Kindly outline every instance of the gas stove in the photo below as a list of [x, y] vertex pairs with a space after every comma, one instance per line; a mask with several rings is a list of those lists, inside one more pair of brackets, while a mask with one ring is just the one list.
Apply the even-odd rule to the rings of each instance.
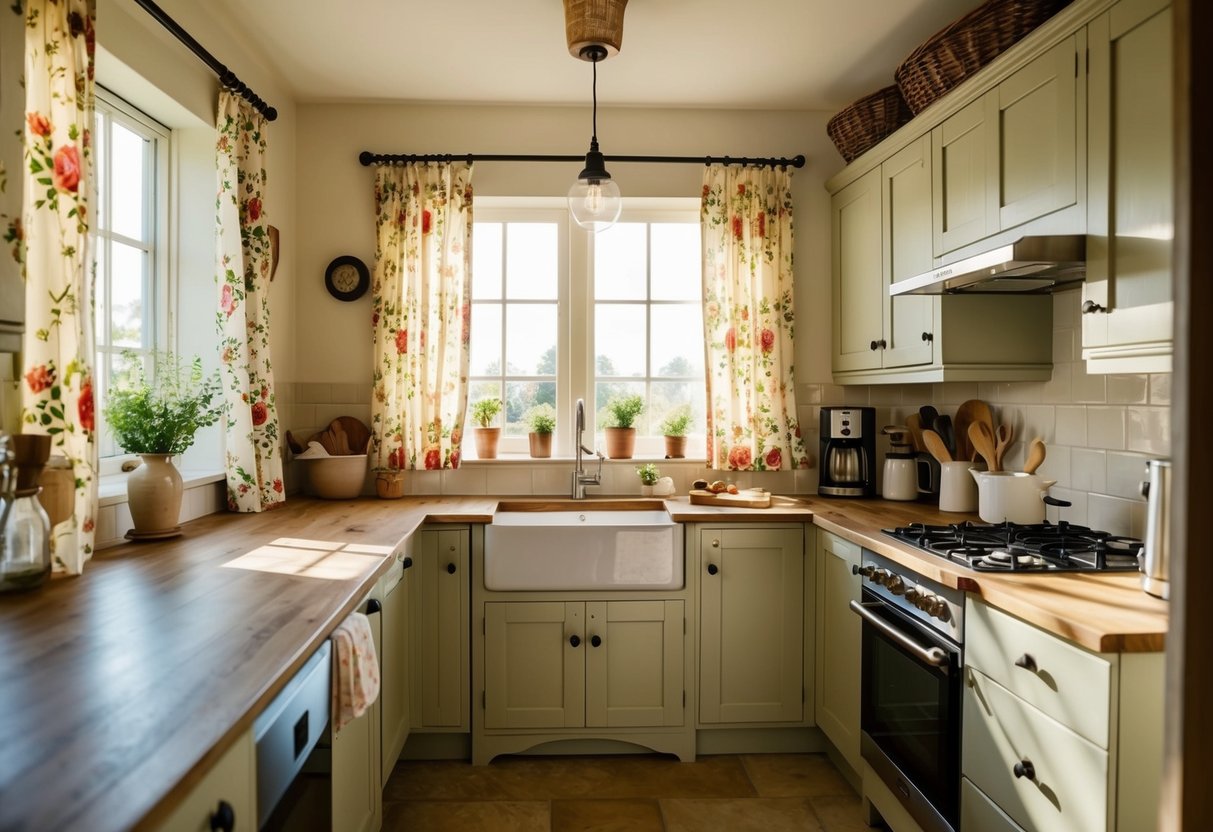
[[1142, 541], [1065, 522], [1034, 524], [983, 524], [966, 521], [948, 525], [931, 525], [920, 523], [884, 530], [885, 534], [932, 554], [958, 562], [978, 571], [1041, 572], [1138, 571]]

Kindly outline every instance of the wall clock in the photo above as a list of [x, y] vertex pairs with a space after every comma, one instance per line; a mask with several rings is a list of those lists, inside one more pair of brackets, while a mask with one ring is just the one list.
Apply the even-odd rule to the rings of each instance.
[[340, 301], [354, 301], [366, 293], [370, 283], [369, 269], [358, 257], [346, 255], [337, 257], [329, 263], [325, 271], [325, 286], [331, 295]]

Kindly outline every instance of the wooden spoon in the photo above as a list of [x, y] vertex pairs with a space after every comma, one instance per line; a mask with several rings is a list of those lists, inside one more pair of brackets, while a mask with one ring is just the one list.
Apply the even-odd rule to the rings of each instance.
[[953, 461], [950, 453], [945, 443], [939, 434], [933, 430], [927, 429], [922, 432], [923, 442], [927, 450], [935, 459], [941, 463], [945, 463]]
[[1003, 470], [1003, 460], [1006, 452], [1013, 441], [1014, 437], [1014, 427], [1006, 423], [1001, 423], [993, 433], [994, 446], [997, 468], [994, 470]]
[[969, 425], [968, 432], [969, 439], [977, 453], [985, 459], [989, 471], [994, 472], [999, 471], [994, 444], [994, 439], [989, 427], [984, 421], [975, 421]]
[[968, 400], [960, 405], [953, 420], [953, 426], [956, 444], [955, 458], [960, 460], [971, 461], [974, 455], [974, 449], [969, 438], [969, 425], [978, 421], [984, 421], [992, 426], [993, 422], [991, 412], [988, 404], [981, 400]]
[[1027, 459], [1023, 469], [1025, 473], [1033, 474], [1045, 460], [1046, 456], [1046, 447], [1043, 441], [1040, 437], [1035, 437], [1031, 441], [1028, 451]]

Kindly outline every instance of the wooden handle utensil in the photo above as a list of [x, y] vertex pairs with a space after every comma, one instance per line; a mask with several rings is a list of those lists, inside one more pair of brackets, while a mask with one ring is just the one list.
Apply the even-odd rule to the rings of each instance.
[[1035, 437], [1031, 441], [1028, 451], [1027, 458], [1023, 469], [1025, 473], [1033, 474], [1040, 466], [1044, 461], [1046, 457], [1046, 447], [1043, 441], [1040, 437]]
[[999, 470], [994, 443], [994, 438], [988, 424], [983, 421], [976, 421], [969, 424], [968, 433], [970, 441], [977, 453], [985, 459], [988, 471], [995, 472]]
[[993, 433], [995, 459], [995, 463], [997, 467], [992, 470], [1003, 470], [1003, 459], [1007, 450], [1013, 441], [1014, 437], [1014, 427], [1006, 423], [1000, 423]]
[[927, 451], [940, 463], [945, 463], [953, 461], [950, 453], [945, 443], [939, 434], [933, 430], [927, 429], [922, 431], [922, 439]]

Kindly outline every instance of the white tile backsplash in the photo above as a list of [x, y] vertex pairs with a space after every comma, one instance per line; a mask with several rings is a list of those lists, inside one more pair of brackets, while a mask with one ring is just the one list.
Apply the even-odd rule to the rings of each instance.
[[1123, 450], [1125, 446], [1125, 409], [1121, 407], [1097, 406], [1087, 407], [1087, 444], [1092, 447], [1099, 447], [1111, 450]]

